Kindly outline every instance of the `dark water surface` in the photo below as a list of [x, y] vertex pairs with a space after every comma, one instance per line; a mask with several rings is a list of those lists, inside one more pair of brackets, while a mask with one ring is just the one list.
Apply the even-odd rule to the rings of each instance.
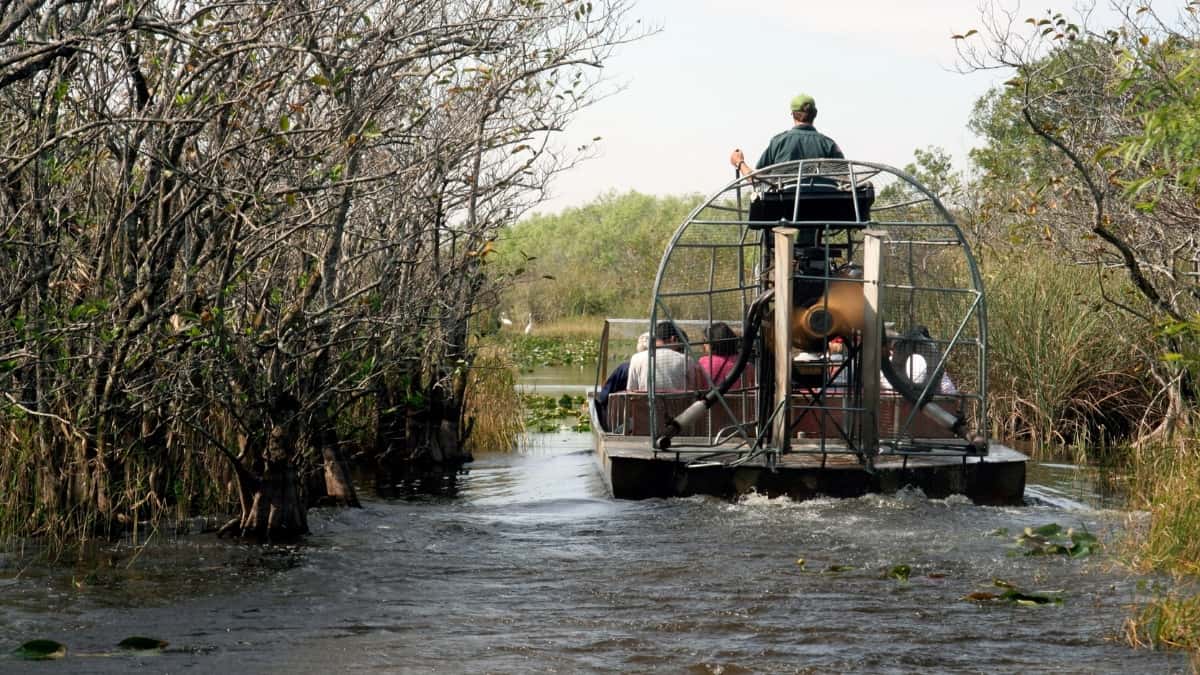
[[[1112, 508], [1068, 467], [1048, 467], [1031, 474], [1031, 504], [1020, 508], [978, 507], [963, 499], [929, 500], [918, 493], [799, 503], [755, 497], [737, 505], [706, 498], [625, 502], [607, 498], [585, 434], [542, 435], [523, 454], [481, 457], [459, 482], [457, 496], [368, 501], [364, 510], [313, 510], [313, 534], [303, 546], [267, 548], [232, 545], [207, 536], [175, 538], [148, 548], [130, 566], [130, 549], [116, 550], [101, 570], [72, 572], [0, 561], [0, 653], [37, 637], [59, 640], [71, 650], [62, 662], [31, 663], [0, 656], [0, 672], [402, 672], [983, 673], [1187, 673], [1184, 655], [1130, 649], [1120, 642], [1121, 623], [1145, 591], [1105, 555], [1080, 560], [1013, 555], [1013, 536], [1026, 527], [1051, 523], [1089, 530], [1114, 547], [1134, 516]], [[997, 577], [1028, 591], [1060, 591], [1064, 604], [1036, 607], [978, 604], [962, 599], [971, 592], [996, 592]], [[169, 650], [157, 656], [113, 654], [117, 642], [134, 634], [169, 640]], [[912, 566], [908, 583], [885, 578], [885, 572], [897, 563]]]

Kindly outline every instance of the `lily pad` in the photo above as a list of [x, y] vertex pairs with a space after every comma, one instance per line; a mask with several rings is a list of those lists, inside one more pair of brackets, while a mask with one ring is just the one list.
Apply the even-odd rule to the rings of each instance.
[[1060, 535], [1063, 531], [1062, 527], [1056, 523], [1050, 523], [1036, 528], [1025, 528], [1024, 532], [1026, 537], [1054, 537]]
[[1045, 592], [1027, 592], [1019, 589], [1011, 583], [1001, 579], [993, 579], [993, 585], [1004, 590], [1000, 594], [989, 592], [974, 592], [964, 596], [963, 600], [980, 603], [1002, 603], [1020, 606], [1062, 605], [1064, 601], [1061, 591]]
[[18, 658], [29, 660], [51, 660], [64, 658], [68, 652], [66, 646], [56, 641], [45, 639], [37, 639], [26, 642], [16, 649], [14, 653]]
[[169, 642], [159, 639], [140, 636], [134, 636], [122, 640], [118, 645], [121, 649], [140, 651], [162, 650], [168, 646]]
[[837, 564], [833, 564], [828, 566], [825, 570], [826, 573], [840, 573], [846, 571], [852, 570], [855, 568], [850, 565]]
[[1099, 540], [1093, 535], [1087, 532], [1071, 532], [1070, 537], [1072, 541], [1072, 546], [1069, 551], [1070, 557], [1080, 557], [1091, 554], [1094, 550], [1100, 547]]
[[888, 571], [887, 576], [889, 578], [904, 582], [909, 580], [911, 573], [911, 566], [904, 564], [899, 564], [894, 566]]
[[1009, 589], [1000, 597], [1003, 599], [1018, 605], [1027, 606], [1033, 606], [1051, 604], [1062, 604], [1063, 600], [1061, 596], [1048, 594], [1022, 592], [1015, 589]]
[[1061, 555], [1077, 558], [1089, 555], [1101, 547], [1097, 538], [1089, 532], [1063, 528], [1054, 522], [1035, 528], [1025, 528], [1022, 534], [1015, 539], [1018, 547], [1024, 548], [1024, 554], [1028, 556]]

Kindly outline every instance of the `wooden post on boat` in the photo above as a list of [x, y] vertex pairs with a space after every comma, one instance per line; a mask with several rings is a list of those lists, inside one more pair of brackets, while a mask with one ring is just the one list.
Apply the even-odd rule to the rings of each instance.
[[793, 302], [793, 248], [798, 232], [793, 228], [776, 228], [774, 232], [774, 331], [775, 395], [774, 400], [777, 412], [771, 432], [776, 446], [782, 453], [790, 449], [790, 398], [792, 386], [792, 338], [791, 313]]
[[881, 245], [886, 233], [878, 230], [866, 230], [863, 234], [863, 271], [864, 323], [862, 333], [861, 375], [863, 415], [860, 439], [860, 450], [872, 459], [877, 454], [879, 442], [879, 417], [881, 365], [884, 336], [880, 303]]

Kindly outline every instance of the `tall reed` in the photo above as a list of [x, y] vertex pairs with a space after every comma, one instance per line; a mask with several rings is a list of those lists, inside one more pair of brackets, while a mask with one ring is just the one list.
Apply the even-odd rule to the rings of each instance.
[[[984, 273], [988, 302], [990, 371], [990, 425], [1003, 437], [1029, 440], [1037, 456], [1044, 456], [1052, 446], [1070, 445], [1082, 439], [1094, 444], [1128, 433], [1144, 411], [1148, 395], [1136, 344], [1142, 331], [1128, 329], [1129, 321], [1103, 299], [1102, 283], [1095, 269], [1065, 263], [1048, 251], [1028, 248], [1018, 251], [1003, 252], [987, 257]], [[1108, 287], [1119, 286], [1119, 280], [1107, 280]]]
[[516, 388], [516, 372], [506, 348], [493, 344], [480, 345], [468, 377], [465, 406], [468, 419], [473, 420], [472, 430], [467, 442], [472, 451], [487, 452], [506, 452], [514, 449], [524, 429], [520, 401]]
[[1148, 512], [1150, 516], [1149, 526], [1135, 538], [1134, 561], [1139, 568], [1165, 571], [1200, 578], [1200, 438], [1180, 445], [1148, 445], [1134, 449], [1131, 470], [1131, 492], [1135, 506]]
[[1168, 646], [1192, 650], [1200, 661], [1200, 594], [1195, 591], [1195, 580], [1200, 577], [1200, 439], [1194, 438], [1184, 444], [1143, 446], [1134, 451], [1131, 472], [1133, 505], [1149, 513], [1149, 523], [1145, 528], [1131, 529], [1130, 556], [1134, 567], [1144, 572], [1166, 572], [1185, 582], [1151, 600], [1126, 622], [1126, 637], [1131, 644], [1146, 646]]

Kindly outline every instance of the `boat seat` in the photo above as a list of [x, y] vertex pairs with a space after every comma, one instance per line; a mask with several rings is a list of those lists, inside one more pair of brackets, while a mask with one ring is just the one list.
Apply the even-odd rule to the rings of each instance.
[[[918, 438], [957, 438], [952, 431], [937, 424], [926, 415], [918, 413], [907, 430], [902, 428], [913, 408], [911, 403], [894, 392], [886, 392], [880, 397], [879, 432], [881, 438], [895, 438], [899, 436]], [[824, 397], [822, 408], [835, 408], [835, 410], [807, 409], [810, 399], [802, 396], [794, 397], [793, 420], [800, 419], [796, 429], [812, 439], [824, 435], [828, 438], [840, 438], [838, 426], [848, 431], [847, 423], [852, 414], [848, 411], [837, 409], [844, 405], [851, 405], [840, 393], [830, 392]], [[937, 395], [930, 399], [948, 410], [959, 410], [963, 403], [962, 397], [951, 395]]]
[[[681, 436], [706, 436], [711, 438], [726, 427], [754, 419], [756, 407], [756, 393], [749, 389], [727, 393], [725, 398], [730, 410], [718, 404], [693, 424], [681, 431]], [[624, 392], [610, 394], [606, 411], [608, 430], [628, 436], [651, 436], [648, 392]], [[681, 413], [697, 400], [697, 391], [660, 393], [655, 396], [657, 430], [654, 435], [661, 433], [667, 421]]]
[[[955, 434], [922, 414], [916, 414], [907, 430], [901, 429], [912, 410], [912, 404], [897, 394], [885, 392], [880, 401], [879, 435], [883, 438], [909, 437], [914, 438], [956, 438]], [[839, 426], [847, 432], [852, 413], [840, 408], [849, 404], [839, 392], [828, 392], [823, 400], [823, 407], [833, 410], [808, 409], [809, 399], [802, 396], [794, 397], [793, 420], [799, 420], [795, 428], [810, 438], [824, 437], [839, 440]], [[680, 436], [713, 437], [723, 429], [737, 423], [752, 422], [755, 418], [757, 396], [753, 388], [729, 393], [725, 398], [730, 410], [718, 404], [693, 424], [681, 431]], [[610, 395], [606, 413], [609, 432], [627, 436], [651, 436], [648, 393], [642, 392], [619, 392]], [[681, 413], [697, 399], [696, 392], [659, 393], [655, 398], [658, 428], [653, 436], [661, 433], [667, 421]], [[949, 410], [959, 409], [964, 401], [961, 396], [938, 395], [930, 399]]]
[[[840, 188], [835, 185], [814, 182], [800, 185], [798, 191], [796, 184], [779, 189], [766, 191], [751, 203], [749, 211], [749, 229], [770, 229], [783, 221], [792, 222], [794, 214], [796, 222], [841, 223], [867, 223], [870, 219], [870, 209], [875, 199], [874, 187], [870, 184], [861, 185], [856, 191]], [[818, 227], [800, 227], [801, 232], [797, 239], [797, 246], [815, 247], [820, 245]]]

